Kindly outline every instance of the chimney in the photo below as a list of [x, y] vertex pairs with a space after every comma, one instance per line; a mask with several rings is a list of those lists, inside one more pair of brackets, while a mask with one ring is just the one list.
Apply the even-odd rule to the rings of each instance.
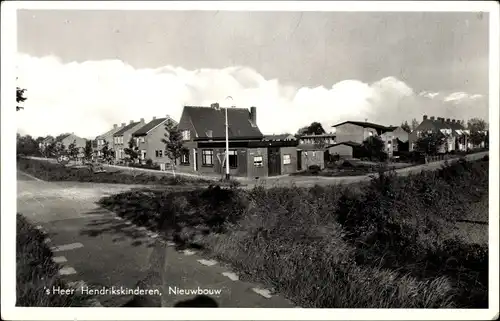
[[152, 116], [154, 117], [151, 119], [156, 120], [156, 116]]
[[253, 105], [250, 109], [250, 119], [254, 126], [255, 124], [255, 127], [257, 123], [256, 122], [256, 107], [254, 106]]
[[211, 130], [207, 130], [207, 137], [212, 138], [213, 136], [213, 131]]
[[447, 118], [446, 121], [448, 123], [450, 123], [451, 119], [449, 118]]
[[146, 122], [144, 120], [144, 118], [140, 118], [140, 122], [142, 123]]
[[130, 120], [130, 124], [134, 123], [134, 121], [132, 120]]
[[215, 109], [219, 109], [219, 103], [212, 103], [211, 106], [211, 108]]
[[423, 120], [427, 120], [428, 118], [428, 116], [427, 115], [423, 115]]
[[126, 123], [121, 123], [121, 127], [125, 127], [126, 125]]
[[113, 128], [117, 128], [118, 126], [119, 125], [115, 124], [114, 123]]
[[442, 117], [441, 116], [440, 120], [443, 124], [445, 121], [446, 120]]
[[457, 120], [453, 119], [451, 121], [453, 124], [457, 122], [455, 121]]
[[431, 115], [430, 120], [434, 121], [436, 119], [434, 118], [436, 117], [432, 116]]

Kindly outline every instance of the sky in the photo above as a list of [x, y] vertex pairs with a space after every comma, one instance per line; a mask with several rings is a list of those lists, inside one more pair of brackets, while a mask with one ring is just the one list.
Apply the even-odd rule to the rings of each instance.
[[184, 105], [208, 106], [215, 101], [224, 106], [234, 105], [239, 108], [257, 107], [257, 123], [264, 134], [289, 132], [294, 133], [303, 126], [319, 120], [328, 132], [334, 124], [348, 120], [365, 120], [386, 125], [396, 125], [425, 115], [466, 120], [476, 116], [488, 121], [488, 14], [456, 12], [292, 12], [151, 11], [18, 10], [18, 43], [17, 84], [28, 90], [24, 111], [16, 113], [19, 133], [37, 136], [73, 132], [79, 136], [92, 138], [109, 130], [114, 124], [168, 115], [179, 120]]

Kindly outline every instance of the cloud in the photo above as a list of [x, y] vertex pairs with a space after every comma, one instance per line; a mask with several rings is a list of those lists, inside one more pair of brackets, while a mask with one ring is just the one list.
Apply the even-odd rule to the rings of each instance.
[[[416, 94], [409, 85], [394, 77], [387, 77], [372, 83], [365, 83], [358, 80], [343, 80], [329, 87], [295, 87], [280, 83], [279, 79], [266, 79], [255, 70], [240, 65], [221, 69], [187, 70], [181, 67], [167, 66], [155, 69], [135, 69], [119, 60], [90, 61], [79, 63], [74, 62], [65, 64], [55, 57], [34, 57], [24, 54], [18, 54], [18, 85], [27, 89], [28, 100], [24, 104], [26, 110], [16, 113], [19, 132], [35, 136], [71, 132], [84, 137], [94, 137], [109, 130], [113, 124], [168, 115], [178, 119], [184, 105], [207, 105], [217, 101], [223, 106], [233, 104], [238, 107], [257, 106], [257, 119], [259, 126], [264, 133], [296, 132], [298, 128], [317, 120], [328, 130], [333, 124], [346, 120], [365, 120], [390, 125], [414, 118], [420, 119], [423, 114], [462, 119], [477, 117], [487, 119], [488, 109], [484, 98], [478, 94], [456, 93], [447, 95], [437, 92], [423, 92]], [[233, 96], [233, 102], [224, 101], [227, 96]]]

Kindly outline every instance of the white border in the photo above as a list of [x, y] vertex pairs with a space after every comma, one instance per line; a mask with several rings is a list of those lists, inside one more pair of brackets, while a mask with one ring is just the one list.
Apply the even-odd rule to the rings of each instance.
[[[499, 265], [498, 173], [499, 163], [498, 145], [499, 137], [499, 4], [493, 1], [451, 1], [447, 2], [427, 1], [371, 1], [329, 2], [303, 1], [299, 2], [253, 1], [157, 2], [143, 1], [129, 2], [115, 1], [111, 2], [99, 1], [92, 2], [80, 1], [75, 2], [23, 1], [19, 2], [3, 1], [1, 13], [2, 32], [1, 101], [1, 177], [2, 185], [1, 206], [2, 210], [1, 239], [1, 291], [1, 314], [4, 319], [15, 320], [61, 320], [85, 318], [87, 320], [146, 320], [145, 315], [150, 320], [164, 320], [168, 319], [183, 320], [256, 320], [260, 319], [273, 320], [304, 320], [308, 319], [323, 320], [339, 319], [360, 320], [448, 319], [459, 320], [493, 319], [499, 312], [498, 297], [499, 286], [497, 269]], [[490, 111], [489, 118], [491, 134], [490, 153], [490, 200], [489, 251], [490, 255], [489, 274], [490, 301], [488, 310], [427, 310], [342, 309], [189, 309], [147, 308], [107, 308], [103, 310], [99, 308], [14, 308], [15, 300], [15, 244], [15, 188], [16, 184], [14, 143], [16, 129], [12, 120], [16, 118], [14, 107], [15, 54], [17, 50], [17, 18], [16, 9], [73, 9], [126, 10], [225, 10], [252, 11], [455, 11], [467, 12], [474, 11], [489, 12], [490, 30], [490, 56], [489, 101]]]

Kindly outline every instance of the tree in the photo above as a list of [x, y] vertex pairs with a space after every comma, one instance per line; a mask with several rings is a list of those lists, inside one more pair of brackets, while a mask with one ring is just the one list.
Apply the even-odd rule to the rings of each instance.
[[30, 135], [22, 136], [19, 134], [17, 134], [17, 143], [16, 145], [18, 154], [31, 155], [31, 156], [36, 155], [38, 155], [38, 146], [36, 141]]
[[384, 161], [387, 157], [387, 155], [384, 150], [385, 150], [385, 144], [381, 138], [377, 136], [371, 136], [369, 137], [363, 141], [362, 146], [362, 154], [366, 157], [367, 157], [371, 160], [379, 160]]
[[414, 131], [419, 125], [419, 123], [414, 117], [411, 122], [411, 131]]
[[410, 133], [412, 131], [410, 126], [406, 120], [405, 122], [401, 124], [401, 128], [407, 132]]
[[139, 157], [139, 148], [137, 147], [136, 140], [132, 137], [131, 137], [128, 143], [128, 148], [125, 148], [124, 152], [128, 156], [131, 161], [135, 163], [135, 162]]
[[478, 146], [485, 142], [486, 145], [487, 136], [488, 124], [484, 120], [477, 118], [473, 118], [469, 120], [467, 124], [467, 128], [470, 132], [470, 140], [473, 145]]
[[[17, 104], [25, 102], [27, 99], [27, 97], [25, 97], [25, 92], [28, 90], [18, 87], [16, 87], [16, 100]], [[16, 107], [16, 111], [18, 111], [22, 109], [24, 109], [25, 108], [18, 105]]]
[[76, 146], [76, 140], [74, 140], [68, 147], [68, 153], [71, 159], [75, 160], [78, 158], [79, 150], [80, 152], [79, 147]]
[[167, 119], [165, 126], [166, 133], [164, 134], [165, 138], [161, 140], [165, 145], [165, 153], [173, 162], [172, 170], [175, 177], [175, 173], [174, 169], [178, 159], [188, 150], [183, 146], [182, 136], [176, 125], [173, 120]]
[[109, 147], [109, 141], [108, 143], [105, 139], [103, 148], [101, 149], [102, 157], [106, 162], [111, 162], [114, 157], [114, 150], [110, 148]]
[[87, 161], [91, 161], [92, 159], [93, 154], [92, 141], [90, 140], [86, 140], [84, 152], [84, 157]]
[[415, 149], [419, 152], [423, 153], [427, 155], [436, 155], [440, 150], [443, 145], [446, 141], [446, 137], [440, 132], [434, 132], [430, 133], [424, 133], [421, 137], [417, 139]]
[[297, 133], [298, 136], [307, 135], [318, 135], [325, 134], [326, 132], [322, 126], [321, 123], [317, 122], [312, 122], [309, 126], [305, 126], [299, 129]]

